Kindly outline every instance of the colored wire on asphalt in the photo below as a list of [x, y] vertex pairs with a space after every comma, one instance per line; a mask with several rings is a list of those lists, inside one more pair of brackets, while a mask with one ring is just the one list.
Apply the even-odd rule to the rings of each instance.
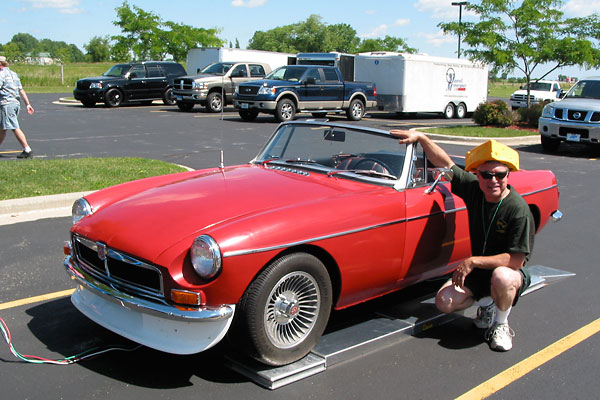
[[11, 334], [7, 325], [4, 320], [0, 317], [0, 330], [5, 340], [9, 347], [11, 353], [17, 358], [25, 362], [40, 364], [45, 364], [66, 365], [71, 364], [100, 355], [107, 352], [116, 350], [125, 351], [134, 351], [142, 346], [138, 345], [132, 348], [127, 348], [119, 346], [108, 346], [103, 348], [97, 347], [63, 359], [49, 359], [32, 355], [25, 355], [18, 352], [13, 345]]

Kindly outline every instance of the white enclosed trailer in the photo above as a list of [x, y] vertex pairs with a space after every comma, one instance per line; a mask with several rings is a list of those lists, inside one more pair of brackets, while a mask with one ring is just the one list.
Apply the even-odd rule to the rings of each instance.
[[372, 52], [370, 53], [361, 53], [355, 57], [355, 80], [360, 81], [370, 81], [375, 83], [377, 88], [377, 106], [379, 110], [401, 113], [432, 112], [441, 113], [447, 118], [462, 118], [469, 112], [473, 112], [479, 104], [487, 100], [488, 65], [463, 59], [447, 58], [416, 54], [389, 52]]
[[201, 69], [210, 64], [218, 62], [260, 62], [269, 64], [272, 70], [281, 66], [291, 64], [295, 64], [295, 55], [291, 54], [265, 51], [240, 49], [236, 48], [224, 48], [197, 48], [188, 50], [187, 58], [186, 69], [190, 75], [198, 74]]

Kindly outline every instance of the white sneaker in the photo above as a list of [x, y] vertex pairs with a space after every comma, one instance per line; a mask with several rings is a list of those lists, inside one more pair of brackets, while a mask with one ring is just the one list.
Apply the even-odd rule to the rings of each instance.
[[478, 328], [483, 329], [487, 329], [491, 327], [493, 323], [496, 313], [496, 308], [493, 302], [489, 305], [484, 307], [480, 306], [477, 310], [477, 317], [473, 320], [473, 324]]
[[512, 339], [515, 335], [514, 331], [512, 331], [507, 323], [494, 323], [486, 332], [484, 337], [489, 343], [490, 349], [498, 351], [508, 351], [512, 349]]

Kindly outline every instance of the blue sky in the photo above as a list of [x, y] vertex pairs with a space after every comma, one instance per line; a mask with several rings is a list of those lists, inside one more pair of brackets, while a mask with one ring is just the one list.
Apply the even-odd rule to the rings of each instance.
[[[346, 23], [352, 26], [361, 38], [392, 36], [401, 37], [420, 52], [437, 56], [456, 57], [457, 37], [444, 36], [437, 26], [438, 22], [458, 21], [458, 7], [450, 5], [453, 0], [328, 0], [209, 0], [129, 0], [129, 5], [135, 5], [166, 20], [204, 28], [217, 28], [221, 30], [219, 37], [235, 44], [236, 38], [243, 49], [256, 30], [262, 31], [306, 20], [312, 14], [320, 14], [323, 22], [329, 24]], [[120, 30], [111, 22], [116, 19], [115, 8], [122, 4], [123, 0], [2, 0], [0, 43], [6, 43], [18, 32], [28, 33], [39, 39], [48, 39], [73, 43], [85, 52], [83, 47], [92, 37], [119, 34]], [[566, 17], [587, 16], [594, 12], [600, 12], [600, 0], [565, 0], [563, 10]], [[571, 76], [600, 75], [600, 71], [583, 71], [577, 68], [569, 68], [550, 74], [551, 79], [560, 73]], [[463, 11], [463, 21], [473, 18]], [[548, 70], [537, 68], [540, 75]], [[516, 70], [514, 76], [521, 75]]]

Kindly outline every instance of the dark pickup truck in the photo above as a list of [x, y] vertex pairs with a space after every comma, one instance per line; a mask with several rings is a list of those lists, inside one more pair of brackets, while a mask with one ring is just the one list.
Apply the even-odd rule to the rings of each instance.
[[364, 82], [344, 82], [337, 67], [316, 65], [290, 65], [281, 67], [268, 74], [265, 79], [240, 84], [234, 96], [234, 105], [243, 120], [248, 121], [254, 120], [260, 112], [273, 114], [279, 122], [294, 120], [297, 111], [310, 112], [316, 117], [320, 118], [331, 112], [337, 113], [345, 111], [348, 119], [356, 121], [363, 117], [365, 110], [376, 106], [376, 88], [374, 83]]

